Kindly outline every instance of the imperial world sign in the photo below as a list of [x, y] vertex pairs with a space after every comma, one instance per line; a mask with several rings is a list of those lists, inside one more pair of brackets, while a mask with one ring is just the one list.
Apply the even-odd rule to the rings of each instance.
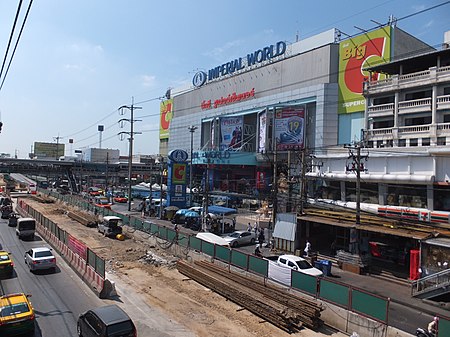
[[235, 72], [272, 59], [285, 54], [286, 48], [286, 42], [280, 41], [275, 44], [257, 50], [252, 53], [247, 54], [247, 58], [239, 58], [235, 59], [211, 69], [207, 73], [203, 71], [198, 72], [194, 75], [192, 84], [196, 87], [199, 87], [208, 82], [226, 75], [230, 75]]

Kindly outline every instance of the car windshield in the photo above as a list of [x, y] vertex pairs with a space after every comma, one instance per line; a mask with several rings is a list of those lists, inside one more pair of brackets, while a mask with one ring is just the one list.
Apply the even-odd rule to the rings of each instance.
[[229, 234], [229, 237], [238, 238], [240, 237], [241, 233], [237, 232], [232, 232], [234, 233]]
[[98, 203], [102, 205], [105, 205], [109, 203], [107, 199], [100, 199]]
[[299, 269], [308, 269], [312, 268], [312, 266], [308, 261], [304, 260], [302, 261], [296, 261], [297, 266], [298, 264]]
[[13, 315], [15, 315], [23, 313], [30, 311], [30, 310], [27, 303], [23, 302], [21, 303], [13, 304], [6, 306], [0, 308], [0, 317], [5, 317]]
[[129, 333], [133, 331], [134, 330], [133, 325], [131, 321], [124, 321], [126, 322], [121, 322], [107, 327], [107, 335], [110, 336], [124, 336], [124, 333]]
[[7, 255], [0, 255], [0, 261], [5, 261], [9, 260], [9, 256]]
[[35, 258], [48, 257], [53, 256], [53, 254], [49, 251], [40, 251], [35, 253]]
[[19, 228], [23, 230], [28, 230], [35, 229], [35, 222], [33, 221], [21, 221], [19, 224]]

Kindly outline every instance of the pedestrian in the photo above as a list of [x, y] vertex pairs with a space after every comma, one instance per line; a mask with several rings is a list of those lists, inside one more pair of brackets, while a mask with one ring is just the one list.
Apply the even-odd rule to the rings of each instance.
[[335, 256], [336, 254], [336, 240], [332, 240], [334, 241], [331, 244], [330, 249], [331, 255]]
[[255, 256], [261, 257], [262, 256], [260, 248], [260, 244], [257, 244], [255, 248], [254, 255], [257, 255]]
[[264, 243], [265, 239], [264, 231], [262, 229], [259, 233], [258, 237], [258, 241], [261, 246]]
[[258, 225], [256, 221], [253, 227], [253, 229], [255, 233], [256, 235], [258, 230]]
[[252, 228], [251, 224], [249, 221], [248, 224], [247, 231], [250, 232], [251, 232]]
[[434, 317], [433, 321], [431, 321], [428, 325], [428, 332], [434, 336], [435, 335], [437, 331], [437, 327], [439, 318], [437, 316], [435, 317]]
[[304, 251], [306, 257], [309, 257], [309, 255], [311, 251], [311, 244], [308, 239], [306, 242], [306, 245]]

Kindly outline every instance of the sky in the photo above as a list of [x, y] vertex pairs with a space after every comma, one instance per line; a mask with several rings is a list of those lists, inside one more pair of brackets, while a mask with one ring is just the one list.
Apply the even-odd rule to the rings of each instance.
[[[440, 0], [342, 1], [268, 0], [229, 0], [225, 1], [199, 0], [152, 1], [148, 0], [39, 0], [33, 1], [23, 31], [0, 93], [0, 120], [3, 124], [0, 140], [0, 153], [9, 153], [12, 157], [27, 158], [35, 142], [65, 143], [67, 155], [73, 155], [74, 150], [101, 146], [98, 125], [104, 125], [101, 147], [119, 149], [121, 155], [128, 155], [128, 135], [121, 141], [118, 133], [131, 131], [126, 120], [120, 128], [119, 119], [130, 119], [130, 111], [126, 108], [123, 115], [119, 115], [119, 107], [135, 105], [138, 109], [134, 110], [135, 129], [134, 154], [159, 154], [159, 105], [168, 88], [179, 88], [190, 84], [195, 71], [212, 68], [230, 60], [279, 41], [290, 43], [312, 36], [335, 27], [347, 35], [356, 35], [362, 29], [372, 29], [379, 23], [386, 23], [391, 14], [399, 20], [396, 26], [434, 47], [440, 47], [444, 39], [444, 32], [450, 30], [450, 1]], [[20, 0], [1, 0], [0, 5], [0, 55], [3, 63], [18, 6]], [[3, 81], [11, 53], [30, 1], [24, 0], [6, 63], [1, 77]], [[447, 3], [435, 9], [423, 11], [443, 3]]]

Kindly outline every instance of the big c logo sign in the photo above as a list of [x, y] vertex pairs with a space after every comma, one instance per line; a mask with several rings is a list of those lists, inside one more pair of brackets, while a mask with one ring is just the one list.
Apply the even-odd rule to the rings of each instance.
[[185, 184], [186, 182], [187, 168], [187, 164], [175, 163], [173, 164], [172, 177], [172, 182], [175, 184]]
[[384, 28], [345, 40], [340, 43], [339, 58], [339, 102], [338, 113], [347, 113], [360, 112], [365, 110], [365, 100], [362, 94], [363, 83], [365, 80], [379, 80], [385, 78], [385, 75], [379, 74], [372, 74], [372, 78], [369, 79], [369, 73], [363, 69], [389, 62], [390, 58], [390, 37], [391, 27], [384, 27]]

